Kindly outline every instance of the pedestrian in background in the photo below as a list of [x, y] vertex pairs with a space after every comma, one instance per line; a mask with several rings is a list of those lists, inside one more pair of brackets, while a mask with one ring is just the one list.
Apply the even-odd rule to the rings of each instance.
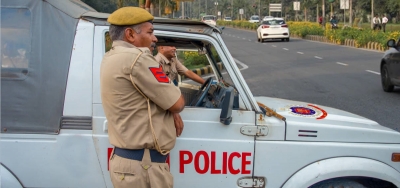
[[387, 21], [388, 23], [388, 19], [385, 14], [382, 19], [382, 28], [383, 32], [385, 32]]
[[147, 10], [137, 7], [123, 7], [112, 13], [107, 20], [110, 24], [109, 34], [113, 42], [112, 47], [104, 56], [101, 64], [100, 77], [102, 105], [108, 122], [108, 128], [109, 141], [114, 148], [109, 160], [109, 172], [114, 188], [129, 188], [133, 187], [144, 188], [173, 188], [173, 178], [166, 160], [171, 149], [175, 146], [176, 138], [182, 133], [183, 123], [179, 115], [185, 104], [184, 99], [178, 87], [174, 86], [168, 77], [164, 74], [160, 65], [154, 58], [151, 52], [157, 42], [152, 22], [154, 18]]
[[381, 22], [380, 17], [379, 19], [378, 15], [375, 15], [375, 16], [372, 21], [373, 21], [373, 30], [380, 29], [381, 25], [380, 27]]

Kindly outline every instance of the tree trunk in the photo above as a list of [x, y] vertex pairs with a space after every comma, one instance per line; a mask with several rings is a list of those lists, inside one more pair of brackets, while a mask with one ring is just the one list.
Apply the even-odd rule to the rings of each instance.
[[352, 1], [354, 0], [350, 0], [349, 11], [349, 26], [352, 27], [353, 23], [353, 16], [352, 5]]
[[123, 0], [117, 0], [117, 7], [118, 9], [123, 7], [124, 5], [124, 4]]
[[304, 8], [304, 18], [305, 16], [304, 21], [307, 21], [307, 8]]
[[145, 0], [145, 9], [150, 12], [150, 5], [152, 4], [152, 0]]

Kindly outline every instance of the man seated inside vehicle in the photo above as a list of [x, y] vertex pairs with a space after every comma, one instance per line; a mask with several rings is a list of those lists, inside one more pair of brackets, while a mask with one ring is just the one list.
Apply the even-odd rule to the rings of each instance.
[[178, 85], [177, 77], [179, 73], [179, 75], [183, 75], [189, 78], [198, 83], [203, 84], [205, 83], [205, 80], [190, 70], [187, 69], [176, 57], [176, 48], [173, 46], [159, 46], [157, 47], [158, 53], [155, 57], [155, 59], [159, 62], [162, 67], [165, 74], [173, 81], [175, 85]]

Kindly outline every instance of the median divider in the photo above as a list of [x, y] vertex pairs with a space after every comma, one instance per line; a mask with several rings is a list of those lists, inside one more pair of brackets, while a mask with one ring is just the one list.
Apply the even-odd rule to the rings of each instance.
[[[376, 42], [369, 42], [365, 45], [360, 47], [357, 47], [357, 44], [355, 40], [353, 39], [345, 39], [343, 43], [339, 45], [351, 46], [352, 47], [370, 49], [370, 50], [385, 51], [387, 47], [383, 47], [380, 43]], [[328, 38], [324, 36], [314, 35], [306, 35], [305, 37], [301, 37], [296, 35], [291, 35], [291, 37], [298, 38], [300, 38], [315, 41], [330, 43], [333, 43], [338, 44], [333, 41], [329, 40]]]
[[[200, 76], [203, 75], [209, 74], [214, 72], [213, 71], [213, 70], [211, 66], [209, 65], [206, 66], [201, 68], [192, 69], [191, 71]], [[224, 68], [223, 64], [220, 62], [221, 63], [217, 63], [217, 65], [219, 69], [219, 70], [223, 70]], [[182, 76], [182, 79], [186, 78], [184, 77], [186, 76]]]

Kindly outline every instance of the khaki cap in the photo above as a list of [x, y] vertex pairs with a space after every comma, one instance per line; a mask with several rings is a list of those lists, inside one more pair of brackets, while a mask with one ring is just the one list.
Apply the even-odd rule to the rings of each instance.
[[136, 7], [124, 7], [115, 11], [108, 17], [107, 21], [112, 24], [115, 25], [133, 25], [153, 20], [154, 18], [149, 12], [142, 8]]

